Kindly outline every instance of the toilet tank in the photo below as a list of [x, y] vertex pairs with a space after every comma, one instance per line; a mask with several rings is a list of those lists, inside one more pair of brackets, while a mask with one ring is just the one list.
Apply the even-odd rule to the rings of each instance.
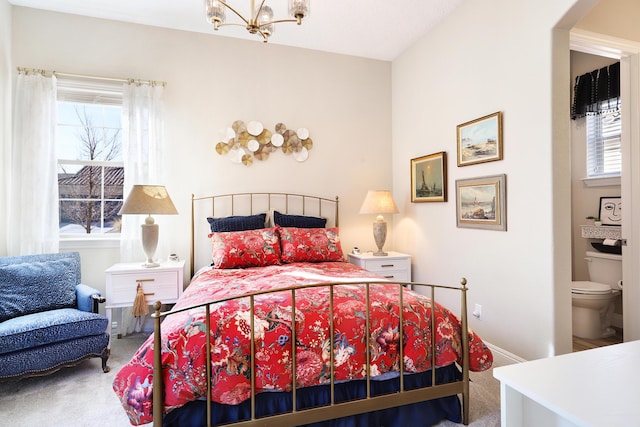
[[619, 289], [618, 283], [622, 278], [622, 255], [612, 254], [598, 252], [586, 251], [586, 257], [590, 281], [610, 285], [614, 289]]

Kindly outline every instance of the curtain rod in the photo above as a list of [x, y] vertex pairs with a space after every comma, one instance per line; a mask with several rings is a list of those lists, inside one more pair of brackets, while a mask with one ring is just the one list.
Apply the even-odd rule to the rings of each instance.
[[70, 73], [55, 71], [49, 71], [42, 69], [38, 69], [21, 67], [17, 67], [18, 72], [36, 73], [46, 75], [48, 74], [57, 76], [77, 78], [82, 78], [100, 80], [118, 82], [138, 84], [145, 84], [166, 86], [168, 84], [163, 81], [148, 80], [125, 78], [120, 78], [104, 77], [88, 75]]

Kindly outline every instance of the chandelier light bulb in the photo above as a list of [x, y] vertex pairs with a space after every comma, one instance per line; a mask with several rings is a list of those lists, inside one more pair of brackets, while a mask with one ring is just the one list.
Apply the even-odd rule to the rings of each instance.
[[303, 18], [308, 16], [309, 12], [309, 0], [289, 0], [289, 13], [292, 17], [297, 19], [298, 25], [300, 25]]
[[225, 6], [218, 0], [205, 0], [206, 14], [208, 22], [214, 24], [214, 29], [217, 30], [220, 24], [224, 23], [226, 18], [225, 11]]

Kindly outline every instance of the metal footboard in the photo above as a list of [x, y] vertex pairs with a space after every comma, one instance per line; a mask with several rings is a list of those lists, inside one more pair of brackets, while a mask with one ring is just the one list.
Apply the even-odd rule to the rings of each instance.
[[[333, 320], [334, 308], [334, 290], [336, 286], [347, 285], [366, 285], [366, 330], [370, 332], [370, 305], [369, 294], [370, 286], [376, 284], [391, 284], [387, 281], [321, 283], [257, 292], [218, 300], [167, 312], [160, 312], [161, 304], [158, 300], [154, 305], [154, 364], [153, 401], [154, 427], [162, 426], [164, 388], [162, 368], [162, 341], [161, 324], [164, 317], [177, 313], [200, 307], [205, 309], [207, 368], [207, 425], [211, 426], [211, 339], [210, 306], [214, 304], [234, 299], [249, 298], [250, 310], [254, 315], [250, 316], [251, 360], [251, 419], [232, 424], [234, 426], [269, 427], [295, 426], [390, 408], [452, 395], [461, 395], [463, 423], [467, 425], [469, 421], [469, 344], [467, 309], [467, 281], [463, 278], [459, 287], [408, 282], [394, 282], [399, 288], [399, 307], [404, 307], [404, 293], [407, 285], [425, 290], [424, 294], [430, 297], [432, 303], [431, 312], [431, 360], [431, 386], [405, 391], [404, 378], [404, 334], [400, 333], [399, 354], [400, 359], [399, 392], [375, 396], [371, 395], [370, 347], [371, 333], [366, 334], [366, 382], [366, 398], [342, 403], [335, 403], [335, 353], [331, 351], [330, 405], [308, 409], [298, 409], [296, 395], [296, 310], [295, 298], [298, 290], [314, 287], [329, 287], [329, 317]], [[255, 323], [255, 296], [275, 292], [291, 292], [292, 304], [292, 376], [293, 410], [288, 413], [264, 417], [256, 418], [255, 349], [254, 322]], [[462, 380], [450, 383], [436, 384], [436, 367], [435, 336], [436, 330], [434, 310], [437, 290], [460, 291], [461, 310], [460, 315], [462, 352]], [[330, 321], [330, 348], [335, 349], [334, 322]], [[399, 312], [399, 324], [404, 325], [402, 308]]]

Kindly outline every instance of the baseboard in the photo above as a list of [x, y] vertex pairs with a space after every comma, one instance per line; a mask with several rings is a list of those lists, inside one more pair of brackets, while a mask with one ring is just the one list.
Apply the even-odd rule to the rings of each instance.
[[528, 361], [520, 357], [499, 347], [485, 341], [484, 342], [491, 351], [494, 357], [494, 366], [500, 366], [512, 364], [517, 363], [522, 363]]

